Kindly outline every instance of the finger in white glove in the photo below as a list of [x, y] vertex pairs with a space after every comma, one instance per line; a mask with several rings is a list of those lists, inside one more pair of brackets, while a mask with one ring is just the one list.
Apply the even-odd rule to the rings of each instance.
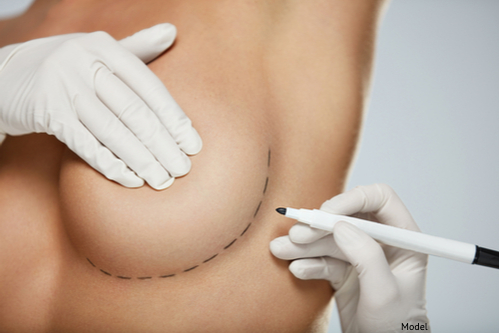
[[350, 265], [346, 262], [339, 259], [328, 257], [318, 257], [314, 258], [311, 258], [295, 260], [289, 265], [289, 269], [295, 277], [304, 280], [317, 279], [321, 279], [329, 281], [333, 288], [336, 290], [342, 286], [346, 279], [346, 275], [349, 274]]
[[291, 240], [295, 243], [300, 244], [307, 244], [312, 243], [321, 238], [332, 233], [326, 232], [328, 231], [312, 228], [307, 225], [303, 223], [296, 223], [289, 231], [289, 235]]
[[145, 61], [154, 59], [173, 43], [176, 34], [175, 27], [169, 24], [162, 24], [142, 31], [119, 42], [104, 32], [55, 36], [0, 48], [0, 132], [12, 135], [20, 135], [35, 132], [43, 132], [54, 135], [94, 168], [110, 179], [128, 187], [142, 186], [144, 178], [154, 189], [163, 189], [171, 185], [175, 177], [188, 173], [192, 164], [186, 154], [194, 154], [200, 151], [202, 144], [201, 139], [188, 118], [174, 100], [163, 84], [145, 65], [138, 57]]
[[[149, 76], [144, 72], [145, 77], [142, 81], [151, 83], [148, 85], [133, 85], [136, 81], [129, 81], [132, 85], [129, 87], [143, 97], [145, 102], [155, 113], [182, 151], [189, 155], [193, 155], [199, 153], [202, 148], [202, 141], [197, 131], [193, 128], [190, 120], [175, 101], [163, 84], [151, 71]], [[155, 58], [171, 46], [176, 36], [176, 27], [168, 23], [163, 23], [141, 31], [133, 35], [119, 41], [121, 45], [146, 63]]]
[[174, 25], [167, 23], [162, 23], [140, 31], [119, 41], [120, 44], [130, 52], [136, 56], [142, 61], [147, 64], [156, 58], [172, 45], [176, 37], [177, 31]]
[[[372, 313], [376, 310], [381, 308], [386, 309], [392, 302], [399, 302], [400, 295], [397, 286], [396, 281], [387, 261], [384, 252], [379, 244], [369, 236], [358, 228], [346, 222], [340, 221], [334, 226], [333, 236], [338, 247], [345, 255], [348, 259], [348, 261], [357, 271], [361, 290], [360, 295], [360, 303], [372, 308], [366, 310]], [[362, 292], [365, 290], [370, 292]]]
[[[286, 260], [294, 260], [289, 266], [289, 270], [299, 279], [324, 279], [329, 281], [336, 292], [335, 297], [343, 331], [347, 333], [400, 332], [402, 324], [429, 324], [425, 307], [425, 279], [427, 263], [427, 255], [380, 244], [365, 233], [349, 223], [340, 221], [336, 224], [332, 234], [324, 236], [320, 233], [315, 233], [309, 226], [299, 223], [292, 228], [290, 235], [273, 240], [270, 245], [271, 251], [276, 257]], [[419, 231], [418, 227], [401, 200], [391, 188], [383, 183], [366, 186], [361, 186], [332, 198], [324, 203], [320, 209], [328, 212], [343, 215], [366, 216], [373, 221], [411, 230]]]
[[334, 240], [331, 234], [330, 234], [312, 243], [306, 244], [298, 244], [292, 241], [290, 236], [285, 236], [279, 237], [271, 241], [270, 246], [271, 252], [278, 258], [284, 260], [290, 260], [315, 257], [327, 256], [347, 261], [347, 258], [337, 245]]
[[[366, 199], [356, 200], [355, 196], [365, 196], [362, 187], [360, 187], [353, 190], [338, 195], [329, 200], [325, 201], [321, 206], [320, 209], [329, 213], [340, 215], [351, 215], [360, 211], [362, 207], [358, 207], [360, 203], [364, 203]], [[303, 244], [312, 243], [330, 233], [323, 230], [312, 228], [302, 223], [298, 223], [292, 227], [289, 232], [290, 237], [293, 242]]]
[[385, 184], [375, 184], [366, 186], [358, 186], [351, 190], [338, 195], [327, 201], [322, 204], [321, 209], [330, 213], [344, 215], [352, 215], [358, 213], [371, 213], [382, 223], [397, 227], [415, 231], [420, 231], [407, 208], [393, 189], [389, 186]]

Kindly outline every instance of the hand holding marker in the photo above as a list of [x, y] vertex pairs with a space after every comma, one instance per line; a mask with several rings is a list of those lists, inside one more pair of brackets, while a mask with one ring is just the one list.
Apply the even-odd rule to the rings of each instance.
[[399, 248], [442, 257], [467, 263], [491, 267], [499, 269], [499, 252], [471, 244], [443, 238], [381, 224], [353, 217], [331, 214], [320, 210], [316, 210], [285, 208], [276, 208], [277, 212], [281, 214], [307, 224], [314, 228], [332, 232], [334, 227], [337, 222], [342, 221], [348, 222], [362, 230], [373, 238], [385, 244]]
[[[475, 245], [452, 241], [421, 234], [420, 230], [401, 200], [391, 188], [383, 183], [367, 186], [361, 186], [336, 196], [322, 204], [321, 211], [300, 210], [279, 208], [278, 213], [306, 222], [295, 224], [290, 230], [288, 235], [273, 240], [270, 245], [271, 252], [277, 257], [284, 260], [292, 260], [288, 268], [296, 278], [305, 280], [314, 279], [328, 280], [335, 291], [335, 298], [343, 332], [348, 333], [400, 332], [404, 326], [417, 327], [423, 330], [431, 330], [427, 316], [425, 291], [427, 262], [428, 256], [421, 252], [450, 256], [454, 259], [498, 268], [498, 252], [480, 248], [478, 252], [479, 258], [474, 259]], [[393, 229], [405, 232], [403, 241], [394, 236]], [[375, 223], [359, 219], [352, 219], [346, 215], [359, 217], [381, 223]], [[373, 238], [377, 239], [393, 246], [377, 243]], [[426, 244], [427, 236], [435, 245]], [[410, 247], [413, 251], [401, 249]], [[417, 238], [419, 242], [412, 239], [418, 234]]]

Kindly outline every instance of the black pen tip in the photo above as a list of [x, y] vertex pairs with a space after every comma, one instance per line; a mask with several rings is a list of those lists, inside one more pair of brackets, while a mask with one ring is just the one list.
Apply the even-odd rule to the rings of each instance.
[[284, 215], [286, 214], [286, 208], [277, 208], [276, 211], [281, 214]]

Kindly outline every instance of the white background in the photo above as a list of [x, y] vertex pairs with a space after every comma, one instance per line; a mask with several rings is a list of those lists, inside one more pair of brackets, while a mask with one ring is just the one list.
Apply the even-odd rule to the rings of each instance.
[[[395, 189], [409, 208], [423, 232], [476, 244], [497, 250], [499, 246], [499, 199], [498, 192], [499, 176], [498, 163], [499, 159], [498, 132], [499, 117], [498, 102], [498, 49], [498, 0], [395, 0], [390, 5], [381, 26], [379, 34], [373, 87], [359, 152], [347, 188], [379, 182], [387, 183]], [[431, 257], [429, 263], [427, 290], [428, 310], [433, 332], [480, 333], [498, 332], [499, 290], [498, 270]], [[17, 14], [33, 1], [27, 0], [0, 0], [0, 17]], [[336, 312], [333, 313], [329, 333], [341, 332]]]

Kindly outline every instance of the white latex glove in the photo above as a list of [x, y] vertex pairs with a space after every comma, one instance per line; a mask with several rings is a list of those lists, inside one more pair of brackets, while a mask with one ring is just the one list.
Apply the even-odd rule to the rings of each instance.
[[[358, 228], [346, 222], [339, 222], [335, 226], [332, 234], [298, 223], [290, 229], [289, 235], [273, 240], [270, 245], [271, 251], [276, 257], [286, 260], [294, 260], [288, 268], [298, 279], [324, 279], [330, 281], [334, 290], [343, 332], [355, 333], [362, 332], [373, 333], [402, 332], [402, 324], [417, 325], [426, 325], [430, 329], [426, 308], [425, 290], [427, 259], [427, 255], [380, 244]], [[323, 204], [320, 209], [330, 213], [344, 215], [350, 215], [414, 231], [420, 231], [407, 209], [392, 188], [384, 184], [376, 184], [368, 186], [362, 186], [334, 197]]]
[[90, 165], [108, 178], [128, 187], [140, 187], [146, 182], [155, 189], [163, 189], [171, 185], [176, 177], [184, 175], [190, 171], [191, 163], [186, 154], [197, 154], [202, 146], [201, 139], [188, 118], [171, 96], [163, 84], [145, 65], [170, 47], [176, 36], [176, 28], [166, 22], [141, 31], [118, 42], [105, 32], [69, 34], [33, 40], [25, 43], [7, 46], [0, 50], [0, 131], [12, 135], [44, 132], [55, 136]]

